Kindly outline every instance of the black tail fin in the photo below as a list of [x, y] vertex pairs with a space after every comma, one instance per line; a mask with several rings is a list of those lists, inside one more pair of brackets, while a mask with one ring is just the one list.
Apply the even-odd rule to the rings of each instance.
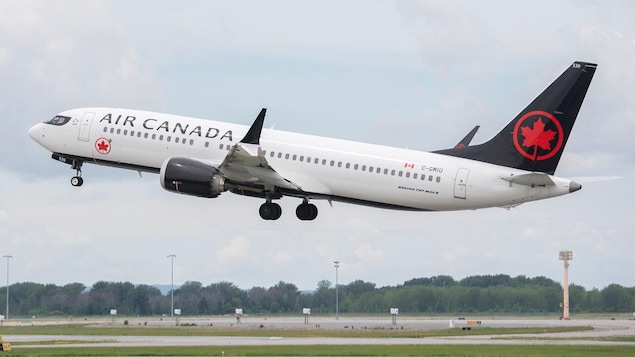
[[581, 62], [575, 62], [522, 111], [501, 131], [494, 138], [483, 144], [457, 149], [440, 150], [435, 153], [476, 160], [519, 169], [553, 174], [557, 166], [597, 66], [596, 64]]

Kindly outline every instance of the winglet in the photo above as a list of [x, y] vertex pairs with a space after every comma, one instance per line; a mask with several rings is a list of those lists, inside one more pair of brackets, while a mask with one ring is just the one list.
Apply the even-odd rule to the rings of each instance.
[[467, 147], [471, 142], [473, 138], [481, 126], [477, 125], [460, 141], [460, 142], [455, 145], [455, 149]]
[[241, 143], [255, 144], [259, 146], [259, 141], [264, 122], [266, 112], [266, 108], [262, 108], [261, 112], [259, 114], [245, 136], [241, 141]]

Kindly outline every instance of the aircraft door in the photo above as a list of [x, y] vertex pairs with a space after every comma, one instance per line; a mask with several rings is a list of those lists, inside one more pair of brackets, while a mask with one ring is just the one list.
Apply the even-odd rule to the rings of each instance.
[[90, 129], [95, 113], [91, 112], [86, 112], [83, 117], [79, 125], [78, 140], [83, 141], [88, 141], [89, 139]]
[[469, 169], [459, 168], [457, 172], [455, 180], [454, 193], [454, 197], [461, 199], [466, 199], [466, 194], [467, 182], [469, 174]]

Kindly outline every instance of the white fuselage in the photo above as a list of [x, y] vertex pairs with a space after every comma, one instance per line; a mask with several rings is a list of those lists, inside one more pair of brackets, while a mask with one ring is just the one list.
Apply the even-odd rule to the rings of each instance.
[[[524, 171], [472, 160], [431, 153], [273, 130], [263, 129], [260, 139], [260, 146], [268, 163], [280, 175], [315, 197], [400, 209], [441, 211], [514, 206], [525, 202], [552, 197], [569, 193], [571, 181], [551, 176], [554, 185], [531, 186], [512, 183], [501, 178], [528, 173]], [[164, 162], [171, 157], [187, 157], [218, 165], [223, 161], [231, 147], [242, 139], [250, 127], [242, 125], [135, 110], [107, 108], [80, 108], [59, 113], [72, 119], [64, 125], [37, 124], [29, 130], [29, 136], [51, 152], [81, 158], [88, 162], [154, 172], [158, 172]]]

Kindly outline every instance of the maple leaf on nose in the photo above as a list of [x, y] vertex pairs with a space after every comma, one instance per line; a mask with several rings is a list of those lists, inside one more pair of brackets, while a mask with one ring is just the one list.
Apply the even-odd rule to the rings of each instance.
[[521, 134], [524, 138], [522, 146], [528, 147], [537, 146], [544, 150], [550, 150], [551, 148], [550, 142], [555, 138], [556, 132], [552, 130], [545, 130], [545, 124], [542, 119], [541, 117], [533, 123], [533, 129], [528, 126], [521, 127]]

